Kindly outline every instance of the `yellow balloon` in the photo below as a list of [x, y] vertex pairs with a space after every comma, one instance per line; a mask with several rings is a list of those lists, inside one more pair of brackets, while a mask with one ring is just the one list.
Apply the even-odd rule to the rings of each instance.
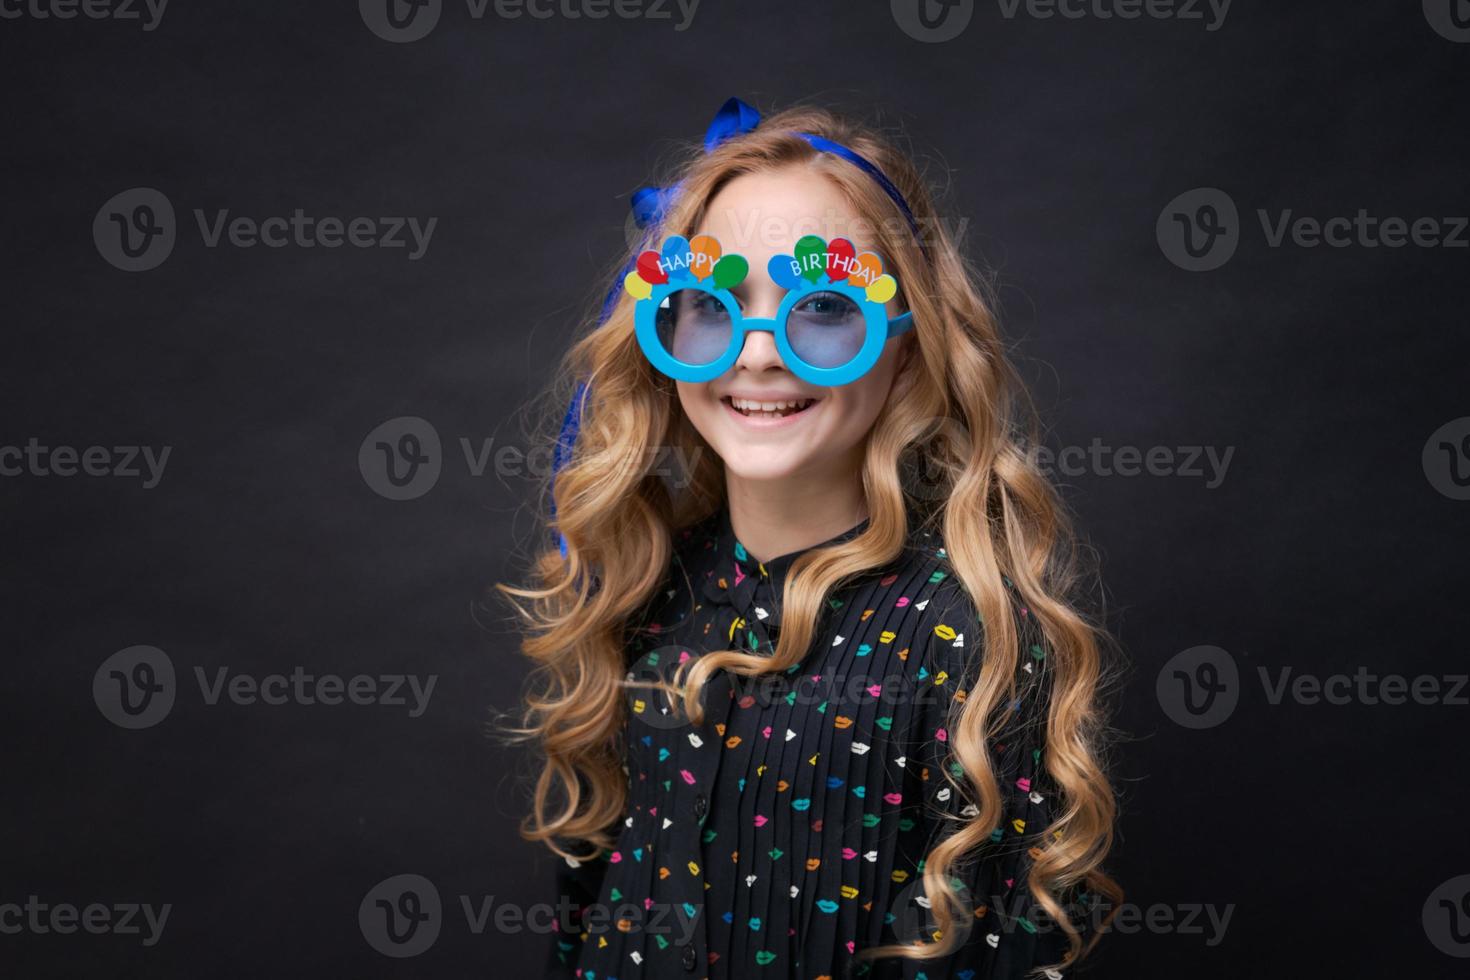
[[636, 299], [642, 300], [651, 297], [652, 286], [640, 277], [636, 271], [630, 273], [625, 277], [624, 284], [625, 290]]
[[873, 302], [886, 303], [895, 296], [897, 288], [896, 280], [890, 275], [884, 274], [873, 281], [866, 291], [867, 298]]

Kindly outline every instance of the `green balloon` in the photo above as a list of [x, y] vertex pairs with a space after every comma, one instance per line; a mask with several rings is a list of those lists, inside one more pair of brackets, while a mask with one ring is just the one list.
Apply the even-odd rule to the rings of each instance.
[[800, 264], [802, 271], [801, 276], [814, 283], [826, 272], [825, 263], [826, 243], [821, 237], [814, 235], [807, 235], [798, 240], [795, 249], [795, 257]]
[[743, 282], [748, 272], [748, 263], [743, 256], [736, 254], [730, 254], [722, 257], [715, 265], [712, 275], [715, 286], [721, 289], [731, 289]]

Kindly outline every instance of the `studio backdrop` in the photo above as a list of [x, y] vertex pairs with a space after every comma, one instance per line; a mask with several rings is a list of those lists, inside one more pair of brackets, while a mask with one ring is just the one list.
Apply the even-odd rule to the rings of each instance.
[[5, 638], [0, 704], [0, 977], [537, 977], [546, 956], [554, 857], [520, 838], [534, 757], [490, 736], [518, 703], [527, 665], [495, 582], [524, 581], [550, 456], [529, 411], [630, 249], [629, 197], [733, 95], [768, 111], [814, 101], [899, 132], [940, 194], [939, 221], [994, 278], [1002, 328], [1046, 424], [1043, 458], [1095, 552], [1127, 673], [1113, 699], [1120, 835], [1108, 866], [1128, 894], [1088, 970], [1103, 977], [1457, 977], [1470, 961], [1470, 857], [1463, 749], [1470, 728], [1466, 543], [1470, 538], [1470, 283], [1465, 96], [1470, 79], [1470, 14], [1461, 0], [1266, 3], [1261, 0], [925, 0], [801, 4], [687, 0], [367, 0], [358, 3], [0, 0], [1, 242], [0, 474]]

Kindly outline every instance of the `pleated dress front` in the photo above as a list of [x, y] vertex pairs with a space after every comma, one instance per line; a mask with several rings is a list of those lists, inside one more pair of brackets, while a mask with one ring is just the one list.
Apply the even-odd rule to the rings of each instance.
[[[1020, 598], [1014, 604], [1022, 644], [1015, 701], [1006, 705], [1001, 737], [989, 744], [1006, 805], [1002, 820], [982, 854], [951, 871], [969, 910], [959, 951], [941, 960], [858, 957], [861, 949], [928, 937], [921, 876], [926, 853], [976, 810], [950, 751], [949, 725], [980, 671], [983, 625], [934, 531], [915, 531], [896, 562], [851, 581], [827, 597], [807, 658], [783, 674], [748, 679], [719, 670], [705, 687], [705, 717], [695, 726], [653, 689], [632, 688], [625, 739], [630, 801], [614, 847], [600, 859], [560, 869], [559, 893], [586, 916], [553, 943], [550, 975], [599, 980], [646, 978], [831, 978], [854, 976], [973, 980], [1016, 976], [1061, 958], [1066, 947], [1059, 930], [1039, 928], [1025, 883], [1031, 849], [1050, 822], [1053, 805], [1042, 762], [1047, 665], [1045, 649]], [[724, 510], [680, 534], [667, 582], [629, 632], [629, 676], [640, 683], [667, 676], [683, 662], [721, 648], [771, 654], [780, 631], [782, 585], [799, 551], [762, 564], [748, 555]], [[835, 543], [862, 533], [865, 522], [823, 544]]]

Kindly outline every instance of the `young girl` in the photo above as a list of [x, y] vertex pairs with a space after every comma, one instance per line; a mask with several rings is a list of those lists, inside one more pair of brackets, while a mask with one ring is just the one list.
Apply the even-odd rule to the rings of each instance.
[[1110, 846], [1115, 802], [1098, 760], [1099, 634], [1069, 601], [1074, 581], [1063, 509], [1021, 441], [1017, 382], [975, 277], [940, 224], [915, 167], [879, 135], [817, 109], [791, 109], [767, 119], [731, 99], [668, 189], [634, 195], [647, 246], [626, 269], [599, 322], [570, 352], [566, 372], [576, 391], [559, 439], [550, 524], [560, 542], [538, 556], [533, 587], [512, 589], [529, 624], [523, 651], [537, 663], [524, 731], [545, 755], [526, 834], [564, 857], [551, 974], [599, 980], [675, 977], [797, 978], [1058, 976], [1095, 938], [1098, 905], [1119, 895], [1099, 866]]

